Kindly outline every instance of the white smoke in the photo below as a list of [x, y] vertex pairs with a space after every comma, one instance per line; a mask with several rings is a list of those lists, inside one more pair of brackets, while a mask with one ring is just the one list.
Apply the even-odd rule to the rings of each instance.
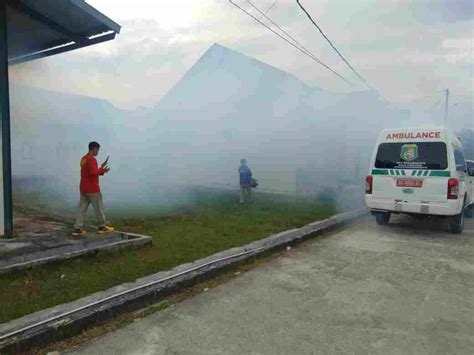
[[75, 95], [63, 94], [20, 86], [12, 86], [13, 158], [14, 177], [32, 182], [46, 203], [70, 206], [76, 205], [79, 179], [79, 159], [86, 153], [88, 141], [99, 141], [102, 146], [99, 162], [110, 154], [111, 173], [102, 178], [102, 187], [108, 205], [130, 211], [139, 208], [164, 208], [186, 205], [190, 198], [188, 186], [205, 186], [236, 189], [238, 183], [237, 170], [240, 159], [246, 158], [260, 184], [260, 189], [294, 194], [331, 195], [351, 205], [350, 199], [360, 199], [363, 180], [374, 144], [381, 128], [411, 126], [431, 121], [430, 115], [418, 113], [413, 116], [408, 108], [389, 103], [374, 92], [334, 93], [309, 86], [290, 74], [215, 44], [203, 56], [154, 108], [131, 111], [120, 110], [103, 100]]

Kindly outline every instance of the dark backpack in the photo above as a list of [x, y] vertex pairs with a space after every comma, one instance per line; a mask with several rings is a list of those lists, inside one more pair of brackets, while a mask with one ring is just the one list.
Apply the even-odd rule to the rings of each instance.
[[256, 188], [258, 185], [258, 181], [256, 179], [252, 178], [251, 180], [250, 187], [252, 188]]

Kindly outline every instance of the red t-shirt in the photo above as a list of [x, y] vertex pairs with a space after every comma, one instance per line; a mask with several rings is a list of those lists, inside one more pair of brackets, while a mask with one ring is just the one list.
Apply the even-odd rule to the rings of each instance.
[[105, 169], [99, 167], [96, 158], [89, 154], [87, 154], [80, 160], [81, 170], [80, 193], [96, 193], [100, 192], [99, 180], [99, 176], [105, 174]]

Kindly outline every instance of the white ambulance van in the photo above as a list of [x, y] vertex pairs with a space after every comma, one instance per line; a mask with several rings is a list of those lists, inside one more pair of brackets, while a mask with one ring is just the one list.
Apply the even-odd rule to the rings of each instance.
[[365, 201], [367, 206], [375, 217], [378, 224], [383, 225], [388, 224], [392, 213], [397, 214], [401, 213], [421, 216], [425, 215], [442, 216], [449, 218], [451, 232], [458, 234], [462, 232], [465, 217], [472, 217], [474, 206], [474, 171], [468, 169], [464, 156], [460, 140], [446, 128], [438, 127], [428, 128], [398, 129], [389, 129], [382, 131], [377, 142], [371, 161], [370, 172], [366, 179]]

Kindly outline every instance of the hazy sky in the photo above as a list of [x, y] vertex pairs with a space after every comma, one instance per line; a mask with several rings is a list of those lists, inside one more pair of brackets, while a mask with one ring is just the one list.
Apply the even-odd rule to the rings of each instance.
[[[343, 91], [364, 89], [323, 39], [298, 7], [294, 0], [254, 0], [254, 4], [262, 9], [271, 8], [268, 14], [323, 61], [358, 85], [350, 87], [325, 69], [303, 55], [234, 7], [226, 0], [88, 0], [88, 2], [123, 26], [121, 34], [114, 41], [69, 53], [13, 67], [11, 72], [12, 80], [46, 88], [106, 98], [119, 107], [133, 108], [140, 105], [152, 106], [179, 80], [188, 68], [215, 42], [231, 48], [292, 73], [312, 85], [335, 91]], [[301, 0], [303, 4], [341, 51], [368, 81], [388, 100], [405, 102], [423, 100], [428, 103], [436, 98], [426, 98], [449, 86], [454, 95], [469, 96], [473, 94], [474, 34], [474, 1], [467, 0]], [[233, 0], [250, 11], [248, 0]]]

